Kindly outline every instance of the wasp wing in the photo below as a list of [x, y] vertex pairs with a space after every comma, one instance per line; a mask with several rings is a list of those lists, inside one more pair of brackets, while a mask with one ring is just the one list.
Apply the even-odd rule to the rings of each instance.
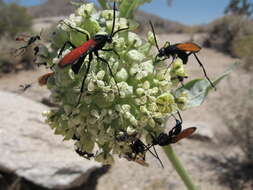
[[183, 43], [175, 44], [176, 47], [180, 50], [184, 51], [195, 52], [195, 53], [200, 51], [201, 49], [201, 47], [194, 43], [188, 42], [190, 43]]
[[172, 143], [175, 143], [183, 139], [184, 138], [188, 137], [194, 133], [196, 129], [196, 127], [192, 127], [184, 129], [184, 130], [180, 133], [176, 136], [172, 138]]
[[38, 78], [38, 82], [40, 86], [46, 85], [48, 78], [54, 74], [54, 72], [51, 72], [47, 73], [43, 75]]

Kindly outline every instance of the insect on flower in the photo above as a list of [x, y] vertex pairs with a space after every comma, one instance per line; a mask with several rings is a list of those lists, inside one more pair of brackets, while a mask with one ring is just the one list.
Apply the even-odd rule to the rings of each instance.
[[[178, 114], [180, 118], [180, 120], [177, 119], [173, 116], [175, 118], [176, 122], [175, 126], [168, 132], [168, 134], [161, 132], [158, 136], [154, 135], [151, 135], [152, 139], [152, 144], [146, 146], [148, 151], [152, 146], [153, 148], [155, 153], [155, 157], [159, 158], [157, 152], [155, 148], [155, 145], [164, 146], [175, 143], [191, 135], [195, 132], [196, 128], [197, 127], [192, 127], [182, 130], [182, 120], [181, 116], [178, 111]], [[163, 168], [163, 165], [160, 159], [159, 160]]]
[[[183, 62], [183, 64], [187, 64], [188, 60], [188, 58], [192, 53], [202, 69], [206, 79], [207, 79], [212, 87], [216, 90], [215, 86], [212, 82], [207, 75], [206, 71], [203, 65], [199, 59], [196, 54], [197, 53], [201, 50], [201, 47], [194, 43], [190, 42], [186, 43], [182, 43], [172, 44], [172, 45], [168, 42], [165, 43], [164, 47], [160, 48], [159, 48], [156, 37], [153, 25], [151, 21], [150, 20], [150, 24], [154, 38], [156, 47], [158, 51], [158, 53], [156, 56], [155, 61], [157, 61], [157, 58], [166, 57], [160, 61], [163, 61], [167, 59], [168, 59], [171, 55], [173, 60], [177, 57], [179, 57]], [[168, 68], [169, 68], [171, 64], [170, 65], [169, 63]]]
[[65, 42], [59, 53], [58, 58], [61, 55], [66, 46], [67, 45], [72, 46], [73, 50], [67, 54], [61, 59], [59, 63], [59, 67], [64, 67], [71, 64], [72, 71], [77, 75], [87, 55], [89, 56], [89, 61], [86, 70], [85, 74], [82, 80], [82, 84], [80, 89], [80, 93], [77, 104], [77, 106], [80, 102], [81, 97], [84, 90], [84, 84], [89, 72], [91, 64], [91, 62], [93, 59], [93, 53], [94, 53], [98, 60], [101, 61], [107, 65], [109, 69], [110, 73], [114, 80], [118, 89], [119, 94], [120, 94], [119, 89], [111, 68], [110, 67], [109, 63], [104, 58], [100, 57], [98, 51], [104, 51], [108, 52], [110, 51], [114, 52], [117, 56], [119, 56], [117, 52], [113, 49], [103, 49], [103, 48], [107, 43], [112, 44], [114, 35], [121, 31], [127, 30], [130, 27], [118, 29], [117, 31], [114, 31], [115, 25], [115, 19], [116, 6], [114, 1], [113, 12], [113, 22], [112, 29], [110, 34], [104, 34], [106, 35], [98, 34], [93, 37], [94, 38], [89, 39], [89, 35], [86, 33], [64, 22], [64, 24], [68, 26], [70, 28], [85, 35], [86, 35], [87, 41], [82, 44], [81, 46], [77, 47], [69, 41]]
[[152, 144], [148, 146], [150, 147], [149, 148], [156, 145], [164, 146], [175, 143], [181, 140], [182, 139], [187, 137], [191, 135], [195, 132], [196, 128], [197, 127], [193, 127], [187, 128], [182, 131], [182, 118], [179, 112], [177, 112], [180, 119], [179, 121], [174, 115], [172, 115], [175, 119], [176, 123], [174, 127], [168, 132], [168, 134], [162, 132], [157, 136], [153, 135], [151, 136], [153, 140]]
[[146, 154], [145, 156], [146, 152], [146, 145], [139, 139], [137, 139], [131, 143], [130, 146], [131, 152], [129, 152], [125, 153], [124, 157], [129, 161], [133, 161], [143, 166], [147, 167], [149, 166], [148, 162], [147, 164], [145, 160]]
[[[24, 35], [24, 34], [17, 37], [16, 38], [15, 40], [17, 41], [21, 41], [26, 42], [26, 45], [19, 48], [15, 50], [15, 53], [17, 53], [16, 57], [17, 56], [23, 54], [28, 47], [29, 47], [34, 43], [39, 40], [41, 40], [41, 37], [40, 37], [42, 33], [42, 29], [39, 35], [31, 36], [31, 37], [27, 35]], [[34, 49], [34, 53], [35, 57], [37, 55], [39, 51], [39, 47], [37, 45]], [[20, 51], [19, 52], [19, 53], [16, 52]]]
[[145, 161], [146, 153], [148, 151], [157, 159], [158, 159], [162, 166], [163, 166], [156, 152], [156, 154], [155, 154], [151, 151], [149, 149], [139, 138], [140, 138], [140, 134], [137, 133], [137, 132], [130, 135], [126, 132], [121, 132], [119, 136], [118, 134], [115, 138], [118, 142], [125, 141], [130, 141], [130, 148], [131, 152], [126, 152], [124, 155], [125, 158], [129, 161], [133, 161], [141, 165], [148, 167], [150, 165]]

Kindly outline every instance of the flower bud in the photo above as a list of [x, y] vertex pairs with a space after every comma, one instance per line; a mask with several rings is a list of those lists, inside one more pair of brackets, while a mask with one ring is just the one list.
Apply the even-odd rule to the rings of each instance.
[[134, 50], [130, 50], [127, 54], [128, 59], [135, 62], [140, 62], [145, 58], [144, 55], [136, 50], [132, 49]]
[[[155, 46], [156, 45], [155, 42], [154, 35], [150, 30], [147, 34], [147, 39], [149, 43]], [[157, 40], [159, 40], [158, 38]]]
[[120, 82], [122, 81], [126, 81], [128, 77], [128, 73], [127, 73], [126, 69], [122, 68], [119, 72], [117, 72], [116, 76], [116, 80]]
[[133, 33], [134, 32], [129, 32], [128, 35], [128, 39], [129, 45], [135, 47], [136, 48], [142, 45], [142, 41], [137, 34]]
[[94, 10], [94, 4], [92, 3], [87, 3], [89, 4], [85, 4], [81, 6], [77, 9], [76, 14], [77, 14], [84, 17], [90, 17], [90, 16]]

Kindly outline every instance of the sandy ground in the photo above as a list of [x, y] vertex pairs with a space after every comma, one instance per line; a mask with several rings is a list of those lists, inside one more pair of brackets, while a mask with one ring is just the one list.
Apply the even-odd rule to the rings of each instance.
[[[238, 71], [234, 71], [229, 78], [224, 80], [220, 83], [216, 92], [212, 92], [204, 103], [199, 107], [183, 112], [183, 117], [187, 128], [187, 123], [206, 126], [216, 134], [212, 142], [208, 142], [188, 139], [174, 146], [175, 150], [178, 154], [193, 178], [200, 186], [204, 190], [224, 190], [228, 188], [222, 186], [217, 183], [217, 177], [212, 169], [212, 166], [203, 156], [211, 156], [220, 157], [221, 153], [228, 149], [232, 148], [220, 144], [216, 136], [225, 136], [227, 132], [227, 128], [222, 118], [217, 110], [225, 107], [228, 103], [224, 97], [230, 92], [231, 86], [238, 89], [243, 88], [247, 79]], [[170, 163], [166, 159], [162, 151], [158, 148], [159, 154], [165, 166], [164, 170], [160, 167], [158, 162], [149, 154], [147, 159], [151, 167], [145, 168], [134, 163], [128, 162], [122, 159], [116, 159], [116, 162], [106, 174], [99, 179], [97, 186], [97, 190], [131, 189], [135, 190], [140, 189], [149, 190], [154, 189], [158, 190], [163, 189], [184, 189], [184, 185], [180, 181], [176, 173], [171, 167]], [[42, 88], [35, 84], [37, 77], [46, 72], [42, 69], [35, 71], [24, 71], [17, 74], [11, 74], [4, 77], [0, 78], [0, 90], [15, 92], [40, 102], [42, 97], [47, 97], [49, 93], [46, 88]], [[237, 60], [225, 55], [210, 49], [203, 48], [198, 54], [204, 65], [210, 78], [214, 79], [218, 76]], [[171, 34], [167, 35], [159, 35], [160, 47], [167, 40], [173, 43], [178, 42], [188, 41], [191, 36], [184, 34]], [[191, 57], [187, 66], [189, 73], [192, 78], [204, 76], [194, 57]], [[35, 82], [32, 88], [23, 93], [19, 89], [19, 85], [31, 82]], [[200, 36], [195, 36], [196, 41], [201, 40]], [[227, 109], [224, 109], [225, 114]]]

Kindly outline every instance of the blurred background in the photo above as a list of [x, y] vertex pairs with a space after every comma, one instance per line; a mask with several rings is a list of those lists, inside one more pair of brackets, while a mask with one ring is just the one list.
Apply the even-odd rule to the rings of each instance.
[[[160, 149], [158, 151], [161, 159], [164, 163], [165, 169], [161, 168], [156, 160], [150, 155], [146, 156], [150, 167], [146, 168], [122, 159], [116, 159], [116, 164], [110, 167], [97, 164], [78, 157], [71, 143], [67, 142], [62, 142], [62, 138], [53, 135], [53, 131], [42, 122], [41, 112], [52, 106], [48, 100], [49, 92], [45, 87], [39, 87], [36, 83], [38, 77], [46, 72], [45, 68], [37, 66], [34, 62], [34, 46], [27, 48], [25, 52], [19, 55], [16, 49], [27, 44], [26, 40], [33, 36], [40, 35], [41, 41], [37, 42], [47, 44], [50, 40], [50, 36], [57, 22], [73, 13], [76, 7], [68, 0], [22, 0], [18, 1], [8, 0], [0, 0], [0, 144], [0, 190], [24, 190], [72, 189], [70, 190], [93, 189], [103, 190], [108, 189], [128, 189], [161, 190], [186, 189]], [[150, 29], [149, 20], [154, 24], [158, 39], [159, 46], [162, 47], [167, 40], [172, 43], [195, 42], [203, 48], [198, 54], [210, 78], [214, 79], [224, 72], [236, 62], [240, 63], [232, 73], [218, 85], [217, 90], [210, 93], [207, 100], [199, 107], [183, 112], [184, 127], [196, 126], [198, 130], [191, 138], [178, 143], [174, 147], [180, 158], [196, 183], [202, 190], [248, 190], [253, 189], [253, 99], [253, 77], [252, 73], [253, 67], [253, 0], [230, 0], [210, 1], [194, 0], [190, 1], [180, 0], [153, 0], [152, 2], [142, 5], [134, 17], [140, 25], [136, 32], [144, 37]], [[186, 65], [190, 80], [197, 77], [203, 77], [202, 71], [193, 56]], [[16, 116], [11, 108], [21, 111]], [[26, 86], [32, 86], [25, 91], [22, 88]], [[96, 0], [84, 2], [93, 2], [98, 6]]]

